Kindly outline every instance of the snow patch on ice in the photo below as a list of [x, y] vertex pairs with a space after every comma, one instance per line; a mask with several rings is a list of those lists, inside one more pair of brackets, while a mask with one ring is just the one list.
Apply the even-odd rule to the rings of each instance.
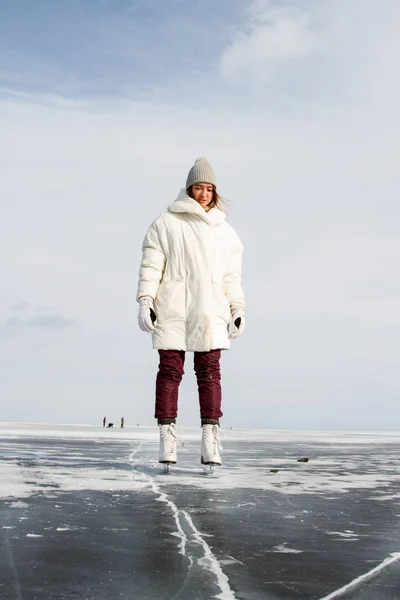
[[293, 549], [291, 548], [287, 547], [286, 543], [284, 543], [273, 547], [273, 552], [276, 553], [286, 553], [299, 554], [303, 552], [302, 550]]
[[[132, 476], [132, 471], [126, 468], [129, 463], [154, 478], [163, 489], [176, 482], [174, 475], [178, 476], [180, 485], [193, 486], [210, 491], [241, 488], [256, 489], [287, 495], [319, 494], [329, 498], [357, 489], [370, 490], [370, 496], [379, 501], [390, 501], [400, 497], [399, 492], [391, 493], [400, 481], [400, 468], [396, 448], [391, 445], [400, 441], [397, 433], [359, 433], [252, 431], [227, 431], [225, 437], [223, 464], [214, 477], [199, 477], [199, 470], [187, 456], [199, 443], [199, 429], [182, 428], [182, 434], [187, 443], [180, 451], [179, 464], [173, 470], [172, 477], [162, 477], [155, 466], [158, 446], [158, 427], [129, 428], [112, 432], [93, 426], [42, 425], [0, 423], [0, 437], [18, 437], [17, 445], [7, 457], [7, 461], [0, 462], [0, 498], [25, 498], [45, 491], [47, 496], [66, 491], [91, 490], [95, 491], [128, 492], [140, 491], [150, 485], [143, 476]], [[307, 465], [299, 464], [283, 450], [283, 459], [268, 455], [268, 449], [286, 441], [308, 447], [306, 454], [312, 457]], [[99, 451], [99, 444], [111, 440], [117, 444], [134, 441], [130, 455], [114, 453], [114, 460], [109, 460], [107, 453]], [[78, 444], [83, 439], [94, 440], [89, 452], [81, 453]], [[70, 444], [68, 454], [59, 439], [77, 440], [77, 448]], [[10, 443], [0, 441], [0, 454], [9, 453]], [[35, 439], [49, 439], [39, 450], [35, 450]], [[365, 455], [358, 448], [368, 448], [368, 472], [365, 472]], [[280, 471], [271, 477], [269, 471], [274, 466]], [[327, 455], [330, 445], [335, 446], [331, 456]], [[246, 450], [238, 461], [237, 453], [242, 451]], [[325, 456], [318, 456], [323, 448]], [[379, 452], [383, 446], [386, 452]], [[27, 458], [21, 461], [22, 454]]]
[[26, 503], [22, 501], [15, 501], [9, 504], [10, 508], [28, 508], [29, 505]]
[[327, 531], [323, 532], [328, 535], [335, 536], [341, 538], [347, 539], [358, 540], [359, 539], [359, 535], [354, 533], [355, 532], [348, 530], [343, 531], [345, 532], [331, 531]]
[[394, 494], [384, 494], [378, 497], [376, 496], [369, 498], [375, 501], [385, 501], [394, 500], [400, 498], [400, 493], [396, 493]]
[[225, 559], [220, 559], [219, 562], [222, 565], [241, 564], [239, 565], [245, 566], [244, 563], [230, 556], [229, 556]]

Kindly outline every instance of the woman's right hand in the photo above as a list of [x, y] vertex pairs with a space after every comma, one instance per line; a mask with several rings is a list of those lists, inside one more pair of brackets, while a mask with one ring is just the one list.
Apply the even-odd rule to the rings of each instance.
[[138, 322], [139, 326], [142, 331], [151, 333], [155, 329], [156, 315], [154, 311], [153, 302], [152, 298], [148, 297], [143, 297], [139, 299], [139, 303]]

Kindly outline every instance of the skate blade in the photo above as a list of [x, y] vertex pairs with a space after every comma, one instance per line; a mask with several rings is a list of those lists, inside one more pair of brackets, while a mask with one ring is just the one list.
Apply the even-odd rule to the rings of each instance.
[[202, 474], [208, 476], [212, 475], [211, 476], [216, 474], [215, 467], [220, 465], [216, 463], [206, 463], [208, 464], [204, 464]]
[[165, 474], [171, 474], [171, 465], [176, 464], [176, 463], [169, 462], [165, 462], [161, 464], [163, 464], [163, 468], [162, 473]]

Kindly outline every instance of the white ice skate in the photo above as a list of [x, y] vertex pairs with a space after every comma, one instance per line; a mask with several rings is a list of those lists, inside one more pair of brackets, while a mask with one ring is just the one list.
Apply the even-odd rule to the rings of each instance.
[[204, 465], [209, 465], [211, 473], [212, 471], [213, 473], [215, 465], [221, 465], [221, 458], [219, 452], [221, 448], [220, 437], [220, 429], [218, 425], [214, 424], [206, 424], [202, 426], [201, 455], [201, 463]]
[[183, 446], [183, 441], [179, 438], [177, 429], [175, 424], [172, 423], [167, 425], [160, 425], [159, 460], [160, 463], [164, 463], [166, 472], [169, 472], [169, 464], [176, 464], [177, 460], [177, 445]]

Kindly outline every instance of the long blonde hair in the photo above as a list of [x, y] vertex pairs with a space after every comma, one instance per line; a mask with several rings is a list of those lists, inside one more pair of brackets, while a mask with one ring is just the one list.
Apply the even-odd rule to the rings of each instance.
[[[217, 191], [215, 186], [212, 183], [213, 191], [213, 195], [212, 199], [210, 203], [207, 207], [209, 209], [216, 207], [222, 211], [222, 212], [227, 213], [227, 205], [228, 201], [221, 196]], [[187, 190], [187, 195], [194, 199], [192, 188], [194, 186], [190, 186]]]

